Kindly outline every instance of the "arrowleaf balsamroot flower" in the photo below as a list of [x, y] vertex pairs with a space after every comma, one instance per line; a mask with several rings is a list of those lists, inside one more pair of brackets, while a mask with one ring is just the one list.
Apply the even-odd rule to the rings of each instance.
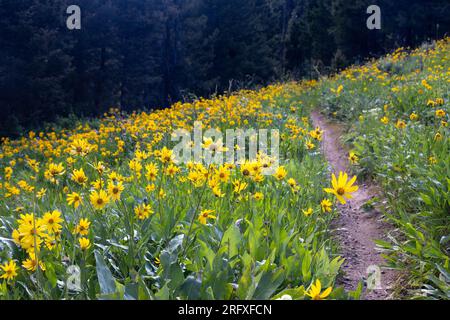
[[441, 141], [442, 139], [442, 134], [439, 132], [437, 132], [434, 137], [434, 140], [437, 141]]
[[168, 147], [163, 147], [160, 151], [159, 160], [163, 163], [170, 163], [172, 162], [174, 158], [173, 151], [167, 148]]
[[124, 188], [124, 187], [122, 182], [117, 182], [119, 183], [115, 184], [112, 182], [111, 181], [108, 185], [108, 194], [111, 199], [115, 201], [116, 200], [120, 200], [121, 193], [123, 192]]
[[230, 175], [230, 171], [227, 167], [223, 166], [222, 166], [217, 170], [216, 171], [216, 175], [222, 183], [223, 182], [228, 182]]
[[348, 158], [351, 164], [358, 164], [359, 159], [357, 155], [353, 152], [351, 152], [350, 151], [349, 156]]
[[[34, 272], [34, 270], [35, 272], [37, 267], [38, 261], [34, 252], [30, 252], [29, 254], [29, 258], [22, 262], [22, 265], [26, 270]], [[39, 259], [39, 266], [42, 271], [45, 271], [46, 269], [46, 268], [43, 262]]]
[[306, 148], [309, 150], [311, 150], [315, 148], [315, 144], [308, 140], [305, 144]]
[[220, 188], [220, 185], [217, 185], [212, 188], [212, 191], [217, 198], [221, 198], [225, 196], [225, 193], [222, 192]]
[[291, 178], [290, 177], [287, 182], [291, 188], [295, 188], [297, 185], [297, 183], [295, 179]]
[[31, 215], [32, 219], [30, 224], [28, 221], [20, 224], [18, 230], [20, 237], [21, 246], [25, 249], [29, 248], [34, 247], [35, 242], [39, 243], [41, 240], [40, 238], [45, 236], [45, 232], [47, 228], [45, 224], [42, 219], [35, 218]]
[[242, 174], [244, 177], [248, 177], [250, 176], [252, 171], [250, 162], [245, 161], [241, 166], [240, 170]]
[[106, 206], [109, 201], [109, 198], [107, 194], [104, 190], [99, 190], [101, 191], [92, 191], [90, 197], [91, 203], [96, 210], [101, 210]]
[[173, 164], [169, 164], [165, 171], [165, 174], [171, 177], [174, 177], [177, 173], [181, 171], [181, 169]]
[[91, 151], [92, 147], [87, 140], [83, 139], [75, 139], [70, 146], [70, 154], [72, 155], [76, 155], [84, 157], [85, 156]]
[[87, 219], [80, 219], [79, 223], [78, 224], [75, 228], [74, 233], [79, 234], [83, 236], [85, 236], [88, 234], [90, 225], [92, 223]]
[[395, 127], [399, 129], [403, 129], [406, 128], [406, 122], [402, 120], [397, 120], [396, 125], [395, 123]]
[[321, 127], [318, 127], [314, 130], [310, 131], [309, 135], [314, 139], [319, 140], [317, 141], [321, 141], [322, 140], [322, 136], [324, 131], [319, 128]]
[[206, 225], [207, 223], [207, 219], [216, 219], [216, 216], [210, 214], [215, 212], [215, 210], [202, 210], [198, 217], [198, 220], [201, 224]]
[[323, 199], [321, 202], [321, 208], [323, 212], [331, 212], [332, 210], [332, 202], [328, 199]]
[[354, 185], [357, 177], [355, 175], [352, 179], [348, 180], [348, 176], [347, 173], [343, 173], [342, 170], [339, 174], [338, 180], [334, 174], [332, 174], [332, 188], [325, 188], [324, 191], [328, 193], [334, 194], [341, 204], [346, 204], [346, 198], [351, 200], [352, 194], [358, 190], [358, 186]]
[[158, 175], [158, 169], [157, 165], [153, 163], [150, 163], [145, 166], [146, 172], [146, 178], [150, 181], [155, 181]]
[[436, 113], [436, 117], [441, 118], [443, 118], [446, 114], [446, 112], [442, 109], [438, 109], [437, 111], [436, 109], [435, 115]]
[[57, 164], [53, 163], [48, 164], [48, 168], [44, 173], [45, 178], [51, 182], [55, 184], [59, 184], [58, 183], [57, 177], [62, 175], [66, 172], [62, 163]]
[[313, 300], [322, 300], [328, 297], [332, 291], [332, 287], [328, 287], [325, 291], [321, 292], [322, 289], [320, 280], [318, 278], [315, 283], [311, 284], [311, 285], [310, 289], [306, 292], [304, 293], [307, 295]]
[[437, 105], [439, 105], [439, 106], [444, 104], [444, 99], [440, 98], [438, 98], [435, 100]]
[[46, 195], [47, 189], [43, 188], [42, 188], [36, 193], [36, 197], [39, 199], [41, 199]]
[[261, 200], [265, 199], [264, 198], [264, 194], [260, 192], [256, 192], [253, 196], [254, 199], [258, 201]]
[[84, 237], [80, 237], [82, 238], [79, 238], [79, 241], [80, 249], [84, 251], [85, 250], [89, 249], [91, 245], [90, 240]]
[[273, 176], [278, 180], [282, 180], [286, 177], [287, 173], [286, 169], [282, 166], [281, 166], [277, 168], [276, 171]]
[[313, 210], [312, 208], [309, 208], [305, 210], [304, 208], [302, 211], [305, 216], [309, 216], [313, 214]]
[[16, 262], [12, 260], [8, 262], [7, 262], [0, 266], [1, 270], [2, 268], [3, 273], [0, 277], [1, 279], [5, 279], [8, 281], [13, 280], [17, 275], [17, 269]]
[[97, 171], [101, 176], [106, 170], [106, 168], [103, 162], [101, 161], [97, 162], [94, 166], [95, 170], [97, 170]]
[[69, 205], [73, 205], [75, 209], [79, 207], [82, 201], [82, 199], [80, 195], [78, 193], [74, 192], [67, 195], [67, 202]]
[[418, 118], [419, 117], [417, 113], [413, 112], [410, 114], [410, 120], [412, 121], [416, 121]]
[[233, 187], [233, 192], [237, 194], [239, 194], [247, 188], [248, 184], [246, 182], [238, 180], [235, 180], [233, 183], [234, 189]]
[[62, 228], [61, 224], [60, 224], [63, 220], [61, 217], [61, 212], [57, 210], [53, 210], [55, 211], [45, 213], [43, 217], [43, 222], [46, 226], [47, 231], [52, 234], [54, 233], [58, 233], [60, 232]]
[[71, 179], [75, 182], [81, 185], [85, 184], [88, 180], [88, 179], [84, 172], [83, 168], [82, 168], [78, 170], [76, 169], [74, 169], [72, 174]]
[[137, 219], [142, 220], [148, 219], [150, 215], [154, 213], [154, 212], [149, 204], [142, 204], [134, 208], [134, 212]]

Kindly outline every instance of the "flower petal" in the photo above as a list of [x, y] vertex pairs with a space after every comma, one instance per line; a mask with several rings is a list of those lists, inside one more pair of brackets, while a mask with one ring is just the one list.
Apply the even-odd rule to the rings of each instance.
[[332, 287], [327, 288], [321, 295], [320, 293], [320, 298], [323, 299], [324, 299], [329, 296], [332, 290]]

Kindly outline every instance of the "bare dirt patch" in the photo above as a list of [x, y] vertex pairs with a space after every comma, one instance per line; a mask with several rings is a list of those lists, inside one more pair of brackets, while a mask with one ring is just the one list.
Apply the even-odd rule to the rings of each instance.
[[[358, 181], [359, 190], [353, 194], [354, 198], [345, 205], [339, 205], [340, 215], [335, 224], [337, 236], [341, 246], [341, 252], [345, 260], [343, 268], [345, 275], [338, 281], [346, 290], [354, 290], [359, 282], [367, 278], [369, 266], [379, 266], [381, 270], [381, 288], [365, 292], [364, 298], [370, 300], [382, 300], [392, 298], [393, 285], [397, 278], [396, 272], [391, 269], [384, 268], [384, 259], [377, 250], [374, 240], [385, 239], [386, 231], [393, 228], [382, 220], [382, 215], [375, 209], [365, 209], [364, 205], [373, 198], [379, 196], [377, 186], [370, 182]], [[311, 116], [315, 126], [320, 126], [324, 132], [322, 147], [325, 156], [335, 173], [342, 171], [349, 172], [348, 150], [343, 146], [340, 140], [344, 129], [338, 124], [329, 121], [318, 112], [314, 111]]]

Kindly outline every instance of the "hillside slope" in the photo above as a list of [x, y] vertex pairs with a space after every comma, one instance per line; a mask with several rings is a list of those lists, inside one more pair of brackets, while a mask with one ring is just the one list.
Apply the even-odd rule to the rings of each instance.
[[[89, 299], [102, 298], [125, 299], [358, 299], [369, 294], [363, 285], [364, 275], [360, 275], [360, 283], [350, 291], [336, 279], [343, 274], [341, 252], [346, 243], [338, 243], [332, 221], [338, 217], [343, 204], [348, 203], [363, 181], [373, 179], [383, 188], [379, 200], [371, 199], [364, 207], [377, 206], [395, 227], [379, 245], [385, 248], [390, 266], [401, 271], [405, 297], [417, 296], [447, 299], [449, 294], [449, 207], [450, 167], [448, 129], [450, 66], [448, 53], [450, 44], [447, 39], [409, 53], [402, 49], [380, 60], [346, 70], [332, 78], [274, 85], [255, 91], [244, 90], [227, 96], [176, 104], [165, 110], [127, 114], [114, 109], [103, 118], [75, 124], [74, 129], [55, 127], [50, 132], [30, 132], [20, 140], [3, 139], [0, 154], [0, 227], [1, 299]], [[319, 148], [326, 132], [312, 124], [309, 113], [317, 108], [349, 129], [343, 140], [353, 151], [350, 159], [354, 176], [331, 168]], [[272, 129], [269, 146], [275, 146], [279, 138], [279, 153], [262, 153], [246, 161], [236, 154], [219, 164], [209, 164], [208, 157], [246, 149], [238, 140], [226, 144], [226, 129], [256, 129], [248, 135], [248, 143], [262, 138], [259, 129]], [[199, 149], [203, 157], [183, 163], [175, 145], [189, 151]], [[196, 136], [196, 130], [206, 131], [212, 127], [223, 133], [223, 140]]]

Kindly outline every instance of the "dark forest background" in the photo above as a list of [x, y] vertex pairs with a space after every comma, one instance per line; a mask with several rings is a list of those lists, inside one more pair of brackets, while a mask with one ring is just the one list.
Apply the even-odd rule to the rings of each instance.
[[[450, 1], [442, 0], [198, 0], [0, 0], [0, 136], [18, 134], [25, 128], [39, 128], [44, 121], [52, 121], [58, 116], [92, 116], [100, 114], [111, 107], [120, 107], [126, 110], [159, 108], [167, 106], [172, 102], [242, 88], [246, 88], [286, 79], [310, 78], [336, 71], [352, 63], [362, 62], [365, 58], [377, 56], [399, 46], [415, 46], [426, 40], [441, 38], [450, 30]], [[366, 29], [367, 7], [372, 4], [380, 5], [382, 12], [382, 30], [370, 30]], [[81, 30], [68, 30], [66, 26], [66, 8], [73, 3], [81, 7]]]

